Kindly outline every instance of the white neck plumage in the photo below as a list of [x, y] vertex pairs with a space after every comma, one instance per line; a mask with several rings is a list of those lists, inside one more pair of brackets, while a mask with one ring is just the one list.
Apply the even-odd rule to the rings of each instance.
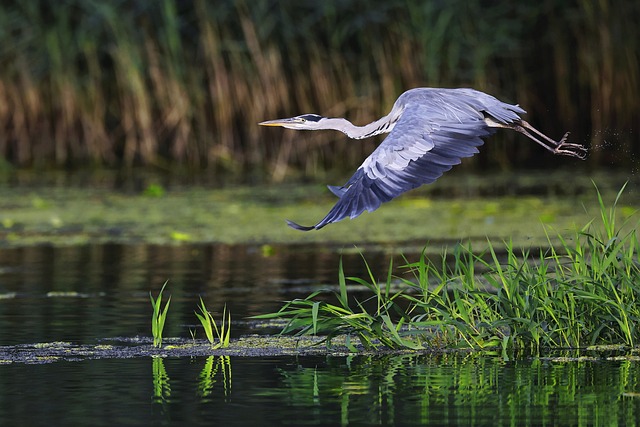
[[373, 122], [363, 126], [356, 126], [349, 121], [343, 118], [323, 118], [318, 129], [331, 129], [341, 131], [349, 137], [355, 139], [362, 139], [384, 133], [390, 133], [400, 116], [394, 117], [387, 115]]

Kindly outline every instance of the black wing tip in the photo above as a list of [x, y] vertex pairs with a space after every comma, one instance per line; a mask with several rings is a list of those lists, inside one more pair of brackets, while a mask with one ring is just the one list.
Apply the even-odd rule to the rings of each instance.
[[287, 225], [292, 228], [301, 231], [308, 231], [316, 229], [316, 226], [303, 226], [292, 221], [288, 220], [286, 220]]

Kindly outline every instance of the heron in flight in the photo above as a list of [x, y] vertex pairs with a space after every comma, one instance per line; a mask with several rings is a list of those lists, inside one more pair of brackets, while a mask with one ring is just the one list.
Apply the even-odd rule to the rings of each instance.
[[366, 210], [370, 212], [404, 192], [435, 181], [445, 172], [461, 162], [461, 158], [473, 156], [484, 142], [482, 138], [490, 136], [499, 128], [512, 129], [526, 136], [552, 153], [585, 159], [587, 151], [582, 145], [567, 142], [568, 132], [557, 142], [536, 129], [520, 117], [525, 111], [517, 105], [507, 104], [486, 93], [466, 88], [451, 89], [431, 88], [415, 88], [405, 92], [396, 100], [389, 114], [365, 126], [357, 126], [343, 118], [331, 118], [313, 114], [304, 114], [295, 117], [261, 122], [262, 126], [277, 126], [298, 130], [314, 130], [331, 129], [341, 131], [350, 138], [361, 139], [384, 133], [390, 133], [343, 186], [328, 186], [329, 190], [340, 199], [321, 221], [312, 226], [303, 226], [287, 220], [288, 225], [295, 229], [305, 231], [318, 229], [348, 217], [353, 219]]

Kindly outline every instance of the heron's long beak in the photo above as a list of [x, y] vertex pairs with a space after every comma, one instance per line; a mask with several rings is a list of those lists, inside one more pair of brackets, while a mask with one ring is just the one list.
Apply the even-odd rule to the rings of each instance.
[[266, 126], [283, 126], [292, 122], [292, 119], [288, 118], [289, 119], [280, 119], [265, 121], [259, 123], [259, 125]]

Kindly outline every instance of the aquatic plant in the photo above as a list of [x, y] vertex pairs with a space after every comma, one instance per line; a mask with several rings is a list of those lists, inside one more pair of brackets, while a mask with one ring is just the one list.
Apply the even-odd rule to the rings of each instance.
[[[225, 348], [229, 346], [230, 339], [231, 315], [227, 310], [226, 303], [223, 308], [222, 321], [219, 329], [214, 318], [210, 311], [208, 311], [201, 297], [199, 307], [200, 313], [194, 312], [202, 325], [208, 340], [210, 343], [212, 348]], [[216, 343], [216, 337], [218, 342]]]
[[281, 333], [326, 334], [328, 345], [336, 335], [347, 335], [347, 345], [354, 349], [349, 337], [356, 336], [365, 348], [381, 345], [392, 348], [447, 347], [521, 349], [569, 347], [573, 348], [607, 344], [621, 344], [631, 347], [640, 343], [640, 276], [638, 224], [630, 228], [629, 217], [621, 227], [616, 226], [617, 208], [624, 186], [609, 209], [603, 201], [600, 192], [596, 189], [601, 216], [568, 236], [558, 233], [559, 247], [554, 247], [549, 236], [549, 246], [532, 255], [530, 250], [514, 248], [509, 241], [499, 250], [489, 242], [486, 250], [476, 254], [469, 245], [457, 245], [452, 252], [445, 252], [437, 264], [426, 257], [424, 250], [419, 260], [402, 266], [407, 275], [393, 276], [391, 264], [386, 279], [381, 285], [370, 273], [368, 279], [348, 278], [351, 282], [364, 286], [372, 293], [367, 305], [359, 302], [351, 303], [341, 262], [339, 269], [339, 293], [334, 293], [337, 305], [318, 298], [322, 291], [314, 292], [306, 298], [287, 302], [279, 311], [260, 317], [289, 319]]
[[[366, 349], [375, 347], [379, 344], [392, 348], [420, 348], [419, 344], [407, 337], [401, 336], [403, 324], [409, 319], [396, 304], [396, 300], [402, 293], [391, 294], [391, 277], [392, 265], [390, 265], [388, 278], [384, 288], [378, 285], [367, 264], [370, 282], [353, 276], [347, 279], [364, 286], [373, 293], [374, 311], [365, 307], [369, 301], [361, 302], [350, 298], [341, 260], [339, 271], [339, 293], [334, 293], [338, 303], [334, 304], [316, 298], [325, 292], [321, 290], [312, 293], [308, 297], [287, 302], [278, 312], [255, 316], [262, 319], [281, 318], [290, 319], [282, 331], [283, 334], [294, 333], [301, 335], [308, 334], [321, 334], [327, 336], [327, 345], [330, 345], [333, 338], [342, 335], [346, 336], [346, 346], [353, 351], [357, 350], [350, 337], [355, 336]], [[400, 314], [399, 322], [392, 320], [395, 314]]]
[[169, 307], [171, 299], [170, 295], [163, 309], [162, 308], [162, 295], [168, 281], [165, 281], [158, 295], [157, 299], [154, 299], [150, 291], [150, 298], [153, 310], [152, 318], [151, 322], [152, 324], [153, 346], [157, 348], [160, 348], [162, 344], [162, 339], [163, 331]]

